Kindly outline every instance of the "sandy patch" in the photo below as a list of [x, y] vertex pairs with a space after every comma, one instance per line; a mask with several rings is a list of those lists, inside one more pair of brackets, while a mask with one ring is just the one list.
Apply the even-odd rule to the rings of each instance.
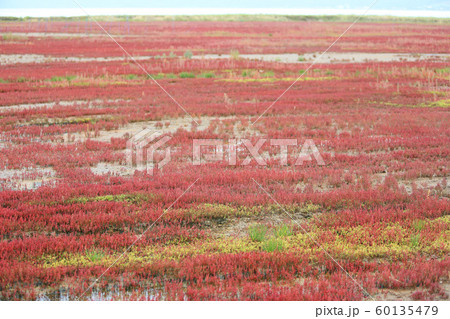
[[[352, 63], [381, 62], [422, 61], [426, 60], [431, 61], [435, 60], [441, 62], [450, 60], [450, 54], [401, 53], [371, 53], [349, 52], [329, 52], [321, 56], [320, 52], [315, 53], [306, 53], [302, 55], [290, 53], [280, 54], [242, 54], [238, 56], [243, 59], [273, 62], [308, 64], [319, 58], [315, 63]], [[37, 63], [68, 62], [99, 62], [122, 61], [130, 60], [129, 56], [113, 57], [64, 57], [50, 56], [35, 54], [0, 54], [0, 65], [5, 65], [23, 63]], [[233, 58], [228, 54], [207, 54], [203, 55], [194, 55], [191, 59], [228, 59]], [[155, 56], [133, 56], [136, 61], [153, 59]]]
[[[79, 142], [88, 139], [105, 142], [110, 142], [112, 138], [123, 138], [128, 134], [129, 137], [133, 136], [145, 129], [163, 134], [168, 134], [176, 132], [179, 129], [184, 129], [188, 131], [203, 131], [209, 128], [212, 121], [216, 120], [220, 121], [223, 120], [238, 119], [235, 117], [220, 117], [220, 118], [205, 116], [194, 118], [200, 125], [196, 125], [191, 117], [187, 117], [155, 121], [149, 121], [130, 123], [114, 130], [99, 130], [94, 137], [93, 132], [91, 137], [83, 133], [72, 133], [71, 135], [65, 134], [63, 138], [65, 142]], [[240, 125], [240, 121], [237, 120], [233, 127], [233, 131], [236, 137], [239, 137], [245, 134], [249, 134], [251, 132], [249, 129], [245, 129]]]
[[[104, 33], [91, 33], [93, 32], [85, 33], [74, 33], [54, 32], [13, 32], [9, 33], [3, 33], [9, 35], [7, 36], [18, 37], [50, 37], [63, 38], [84, 37], [103, 37], [108, 36]], [[120, 35], [114, 34], [114, 37], [138, 37], [143, 35]]]
[[[410, 180], [401, 180], [397, 178], [397, 182], [399, 186], [405, 188], [406, 192], [411, 195], [413, 191], [413, 184], [415, 184], [416, 188], [423, 190], [428, 190], [430, 195], [435, 194], [436, 188], [439, 186], [442, 190], [442, 195], [446, 196], [450, 196], [450, 188], [449, 177], [447, 177], [447, 182], [445, 186], [443, 182], [444, 177], [423, 177]], [[372, 186], [376, 187], [375, 186], [383, 184], [386, 177], [388, 173], [378, 173], [372, 175]]]
[[92, 138], [93, 140], [109, 142], [113, 138], [121, 138], [127, 133], [130, 137], [136, 134], [145, 129], [150, 129], [150, 130], [164, 134], [169, 133], [173, 133], [180, 129], [184, 128], [189, 131], [195, 125], [197, 130], [205, 130], [209, 125], [211, 121], [212, 117], [203, 117], [194, 119], [201, 125], [196, 126], [191, 117], [185, 117], [183, 118], [171, 119], [160, 121], [151, 121], [132, 123], [126, 125], [116, 130], [106, 131], [99, 131], [98, 136]]
[[[434, 60], [450, 60], [450, 54], [429, 54], [393, 53], [371, 53], [349, 52], [328, 52], [321, 56], [322, 53], [318, 52], [316, 53], [306, 53], [302, 55], [296, 54], [242, 54], [238, 57], [245, 59], [287, 63], [311, 63], [319, 58], [315, 63], [353, 63], [376, 62], [388, 62], [411, 61]], [[227, 54], [220, 55], [214, 54], [208, 54], [204, 55], [191, 57], [194, 59], [228, 59], [232, 57]]]
[[51, 168], [25, 168], [21, 169], [4, 169], [0, 170], [0, 190], [4, 188], [6, 189], [21, 190], [33, 190], [41, 187], [44, 183], [49, 182], [55, 179], [56, 172]]
[[104, 163], [102, 162], [97, 164], [97, 165], [90, 168], [92, 173], [96, 175], [104, 175], [109, 174], [115, 176], [129, 176], [133, 175], [133, 174], [136, 169], [136, 168], [131, 167], [123, 165], [112, 163]]
[[269, 225], [275, 227], [288, 224], [295, 226], [299, 223], [300, 224], [306, 220], [321, 214], [319, 211], [315, 212], [300, 211], [298, 212], [291, 212], [289, 217], [280, 207], [279, 211], [258, 216], [252, 217], [244, 217], [228, 219], [220, 219], [212, 221], [206, 221], [205, 224], [211, 231], [212, 236], [216, 238], [222, 238], [233, 237], [242, 238], [248, 236], [248, 231], [250, 226], [257, 224]]
[[[408, 194], [412, 194], [414, 182], [417, 188], [417, 189], [428, 190], [431, 194], [436, 188], [438, 186], [442, 188], [442, 194], [446, 196], [450, 196], [450, 184], [448, 181], [444, 188], [443, 185], [443, 177], [427, 177], [423, 178], [419, 178], [411, 181], [399, 181], [399, 186], [403, 186]], [[449, 179], [447, 176], [447, 180]]]
[[26, 104], [21, 104], [6, 106], [0, 106], [0, 113], [5, 112], [23, 110], [33, 109], [40, 108], [51, 108], [57, 105], [65, 106], [69, 106], [77, 104], [84, 104], [88, 103], [90, 107], [94, 107], [96, 104], [107, 103], [126, 101], [122, 99], [112, 99], [104, 100], [100, 99], [90, 100], [92, 101], [80, 100], [64, 101], [54, 102], [38, 103]]
[[[127, 61], [131, 59], [128, 56], [114, 57], [62, 57], [50, 56], [35, 54], [26, 54], [22, 55], [18, 54], [0, 54], [0, 65], [5, 65], [25, 63], [41, 63], [64, 62], [99, 62], [122, 61]], [[152, 59], [152, 56], [136, 56], [133, 58], [137, 61]]]

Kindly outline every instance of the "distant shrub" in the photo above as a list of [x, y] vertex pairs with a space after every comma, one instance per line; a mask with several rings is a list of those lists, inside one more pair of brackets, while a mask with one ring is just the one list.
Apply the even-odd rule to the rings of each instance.
[[159, 73], [157, 74], [147, 75], [147, 78], [150, 79], [152, 78], [156, 80], [156, 79], [160, 79], [164, 78], [164, 74], [163, 73]]
[[298, 61], [301, 62], [302, 62], [306, 60], [304, 56], [300, 55], [298, 58]]
[[450, 73], [450, 67], [445, 67], [447, 68], [435, 69], [435, 72], [439, 74], [443, 74]]
[[215, 73], [213, 72], [204, 72], [206, 73], [202, 73], [200, 76], [200, 77], [205, 78], [213, 78], [215, 77]]
[[137, 75], [135, 74], [127, 74], [126, 76], [125, 74], [125, 78], [129, 80], [132, 80], [137, 78]]
[[231, 50], [230, 53], [231, 58], [236, 60], [239, 59], [239, 51], [237, 50]]
[[75, 79], [76, 77], [76, 75], [70, 75], [66, 76], [53, 76], [53, 77], [49, 79], [49, 81], [54, 82], [71, 81]]
[[12, 33], [7, 33], [2, 35], [2, 39], [5, 41], [10, 41], [19, 40], [20, 38], [20, 36], [13, 35]]
[[151, 195], [145, 194], [118, 194], [114, 195], [105, 195], [93, 197], [81, 197], [73, 198], [66, 201], [69, 203], [77, 203], [98, 202], [102, 201], [117, 202], [127, 202], [133, 204], [139, 204], [139, 203], [151, 200]]
[[188, 50], [188, 51], [185, 52], [184, 55], [185, 58], [190, 59], [193, 57], [193, 53], [192, 52]]
[[179, 75], [180, 78], [195, 78], [195, 75], [193, 73], [187, 72], [181, 72]]

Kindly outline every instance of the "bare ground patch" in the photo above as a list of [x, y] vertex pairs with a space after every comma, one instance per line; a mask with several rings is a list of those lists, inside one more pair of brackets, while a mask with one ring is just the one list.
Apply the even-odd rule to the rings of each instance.
[[36, 168], [10, 169], [0, 170], [0, 189], [4, 188], [8, 189], [19, 190], [32, 190], [41, 187], [44, 183], [49, 182], [56, 180], [56, 173], [53, 169], [48, 167], [45, 168], [41, 167]]
[[[239, 58], [272, 62], [291, 63], [310, 63], [314, 61], [318, 58], [317, 63], [354, 63], [377, 62], [392, 62], [411, 61], [434, 60], [446, 60], [450, 59], [450, 54], [446, 54], [400, 53], [375, 53], [353, 52], [328, 52], [322, 56], [320, 52], [314, 53], [307, 53], [300, 55], [294, 53], [276, 54], [243, 54], [239, 55]], [[199, 56], [193, 56], [194, 59], [228, 59], [233, 57], [227, 54], [220, 55], [216, 54], [206, 54]]]
[[218, 238], [236, 237], [241, 238], [248, 236], [248, 231], [249, 227], [255, 224], [262, 224], [274, 226], [278, 226], [286, 224], [291, 224], [295, 227], [296, 222], [301, 224], [306, 220], [319, 215], [321, 212], [303, 212], [289, 213], [290, 217], [281, 210], [276, 213], [266, 214], [261, 216], [249, 217], [244, 217], [228, 219], [222, 219], [213, 221], [209, 221], [205, 224], [211, 231], [213, 237]]
[[[314, 61], [318, 58], [317, 63], [323, 63], [327, 64], [334, 63], [354, 63], [377, 62], [402, 62], [406, 61], [410, 62], [427, 60], [446, 61], [450, 60], [450, 54], [407, 53], [376, 53], [354, 52], [328, 52], [321, 56], [322, 52], [315, 52], [313, 53], [306, 53], [301, 55], [294, 53], [272, 54], [240, 54], [239, 58], [251, 60], [255, 60], [271, 62], [292, 63], [310, 63]], [[61, 57], [48, 55], [30, 54], [0, 54], [0, 65], [31, 63], [73, 62], [100, 62], [123, 61], [131, 60], [128, 56], [105, 57]], [[228, 54], [205, 54], [203, 55], [195, 55], [191, 57], [194, 59], [232, 59], [233, 57]], [[139, 61], [153, 59], [155, 56], [133, 56], [134, 60]]]

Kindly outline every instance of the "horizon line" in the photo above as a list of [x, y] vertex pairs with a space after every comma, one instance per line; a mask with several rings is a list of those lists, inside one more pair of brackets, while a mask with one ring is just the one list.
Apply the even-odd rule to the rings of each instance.
[[[338, 15], [359, 15], [363, 9], [335, 9], [285, 8], [128, 8], [85, 8], [89, 15], [96, 16], [122, 16], [126, 15], [133, 16], [175, 16], [214, 15], [289, 15], [294, 16], [298, 15], [302, 16], [327, 15], [331, 16]], [[78, 17], [87, 15], [79, 8], [8, 8], [0, 8], [0, 16], [7, 17], [16, 17], [20, 18], [27, 17]], [[377, 10], [375, 9], [370, 11], [370, 16], [418, 17], [429, 18], [450, 18], [450, 11], [424, 10]]]

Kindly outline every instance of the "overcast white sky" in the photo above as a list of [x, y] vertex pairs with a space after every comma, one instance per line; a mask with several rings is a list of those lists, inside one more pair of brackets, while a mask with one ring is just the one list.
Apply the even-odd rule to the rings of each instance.
[[[277, 0], [227, 0], [225, 1], [209, 0], [124, 0], [75, 0], [84, 7], [89, 8], [124, 8], [122, 7], [135, 8], [311, 8], [320, 9], [324, 8], [329, 9], [361, 9], [369, 5], [374, 0]], [[384, 10], [450, 10], [450, 1], [434, 0], [378, 0], [376, 4], [377, 9]], [[71, 0], [2, 0], [0, 3], [0, 8], [71, 8], [77, 5]]]
[[[101, 14], [105, 15], [110, 14], [147, 14], [151, 15], [166, 14], [226, 14], [237, 13], [294, 14], [359, 14], [373, 2], [373, 0], [259, 0], [189, 0], [127, 0], [76, 0], [89, 14], [96, 15]], [[0, 16], [10, 15], [17, 16], [37, 16], [86, 15], [77, 6], [73, 0], [63, 0], [57, 1], [53, 0], [0, 0]], [[450, 11], [450, 1], [432, 0], [378, 0], [368, 14], [382, 15], [389, 14], [404, 16], [426, 16], [449, 17]]]

